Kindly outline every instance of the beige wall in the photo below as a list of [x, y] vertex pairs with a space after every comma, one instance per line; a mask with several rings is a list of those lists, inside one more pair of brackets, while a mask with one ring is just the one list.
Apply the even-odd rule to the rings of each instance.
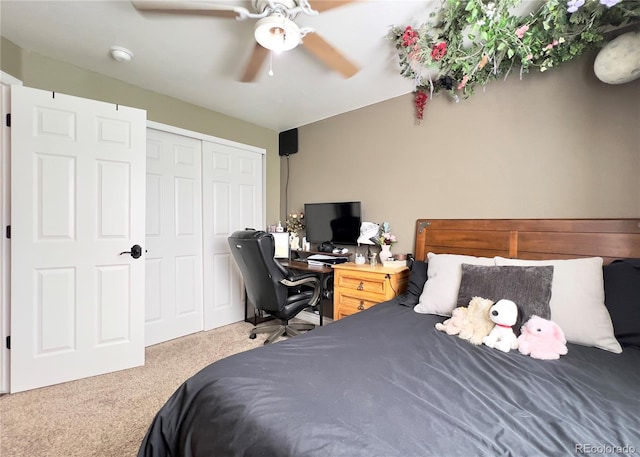
[[18, 78], [21, 71], [21, 49], [11, 42], [0, 36], [0, 66], [2, 70]]
[[[592, 69], [593, 55], [554, 70], [492, 83], [472, 97], [457, 104], [443, 94], [428, 103], [422, 125], [415, 124], [411, 94], [301, 127], [299, 131], [300, 152], [290, 157], [289, 211], [301, 210], [305, 202], [362, 200], [364, 220], [389, 221], [400, 242], [393, 248], [397, 252], [412, 252], [415, 220], [419, 218], [509, 218], [640, 217], [640, 80], [620, 86], [605, 85], [594, 78]], [[285, 160], [281, 159], [281, 180], [286, 180]]]
[[[639, 217], [640, 209], [640, 80], [620, 86], [603, 85], [592, 74], [593, 55], [551, 71], [492, 83], [471, 98], [456, 104], [443, 95], [429, 102], [422, 126], [416, 126], [410, 94], [299, 128], [299, 153], [290, 156], [288, 206], [291, 211], [301, 210], [304, 202], [362, 200], [364, 220], [389, 221], [401, 241], [393, 248], [398, 252], [412, 251], [414, 223], [419, 217]], [[149, 119], [267, 149], [267, 224], [284, 218], [286, 160], [277, 156], [277, 133], [272, 131], [69, 65], [19, 48], [3, 38], [1, 42], [0, 69], [22, 80], [28, 86], [147, 109]]]
[[278, 133], [246, 122], [119, 81], [69, 64], [54, 60], [33, 52], [21, 49], [2, 37], [0, 60], [0, 69], [21, 80], [25, 86], [138, 108], [147, 110], [147, 118], [150, 120], [266, 149], [266, 220], [270, 221], [280, 217], [280, 174], [278, 150]]

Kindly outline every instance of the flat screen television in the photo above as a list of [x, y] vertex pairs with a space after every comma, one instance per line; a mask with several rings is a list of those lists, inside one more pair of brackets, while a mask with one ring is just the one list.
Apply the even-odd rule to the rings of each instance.
[[335, 244], [342, 244], [355, 245], [359, 236], [361, 221], [361, 202], [335, 202], [331, 203], [308, 203], [304, 205], [304, 211], [306, 235], [307, 241], [314, 243], [331, 242]]

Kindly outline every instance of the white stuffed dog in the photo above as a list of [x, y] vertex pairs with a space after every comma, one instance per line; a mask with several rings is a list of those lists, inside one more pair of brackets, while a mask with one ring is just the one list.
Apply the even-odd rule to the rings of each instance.
[[490, 309], [489, 314], [490, 318], [495, 324], [489, 335], [483, 338], [483, 343], [489, 347], [497, 349], [502, 351], [507, 352], [518, 347], [517, 338], [512, 328], [516, 323], [518, 316], [518, 310], [517, 306], [513, 301], [505, 299], [498, 300]]

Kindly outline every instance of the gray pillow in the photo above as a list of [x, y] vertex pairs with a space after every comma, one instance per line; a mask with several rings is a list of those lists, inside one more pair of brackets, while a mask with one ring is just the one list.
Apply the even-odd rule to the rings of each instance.
[[516, 303], [520, 311], [519, 323], [514, 327], [514, 331], [519, 334], [520, 324], [524, 324], [533, 314], [549, 320], [551, 315], [549, 303], [551, 298], [551, 289], [553, 278], [553, 266], [486, 266], [462, 264], [462, 277], [458, 295], [457, 306], [467, 306], [473, 297], [477, 296], [496, 301], [500, 299], [508, 299]]

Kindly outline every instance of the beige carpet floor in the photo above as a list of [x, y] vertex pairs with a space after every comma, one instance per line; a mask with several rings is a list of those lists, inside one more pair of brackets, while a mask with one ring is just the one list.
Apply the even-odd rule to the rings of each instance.
[[141, 441], [156, 412], [182, 382], [213, 361], [262, 345], [265, 335], [259, 335], [254, 341], [247, 338], [252, 325], [241, 322], [210, 331], [198, 333], [146, 348], [145, 366], [29, 391], [0, 397], [0, 457], [122, 457], [135, 456]]

